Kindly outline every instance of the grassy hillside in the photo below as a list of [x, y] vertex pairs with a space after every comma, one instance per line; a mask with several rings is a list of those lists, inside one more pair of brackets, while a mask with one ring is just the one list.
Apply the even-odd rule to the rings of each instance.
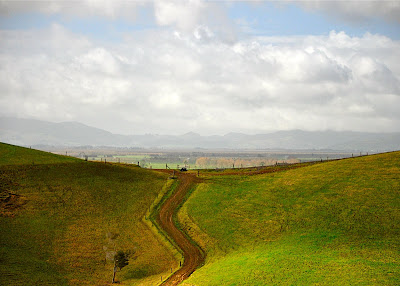
[[[127, 267], [117, 274], [117, 279], [123, 281], [125, 285], [135, 285], [153, 274], [159, 280], [159, 276], [170, 272], [170, 267], [176, 267], [177, 263], [173, 256], [153, 234], [142, 219], [147, 209], [156, 198], [166, 181], [165, 175], [138, 168], [81, 161], [8, 145], [0, 144], [0, 154], [7, 154], [7, 158], [2, 157], [2, 166], [0, 166], [1, 188], [0, 211], [0, 285], [108, 285], [112, 278], [112, 263], [106, 260], [106, 255], [115, 248], [119, 250], [135, 250], [135, 256]], [[120, 236], [113, 242], [106, 237], [107, 233], [116, 233]], [[20, 154], [29, 159], [27, 165], [21, 162]], [[29, 160], [42, 163], [32, 165]]]
[[400, 285], [400, 152], [391, 153], [331, 162], [277, 173], [249, 176], [210, 176], [197, 189], [180, 210], [179, 217], [183, 227], [194, 235], [207, 253], [206, 264], [192, 275], [183, 285]]
[[46, 164], [66, 162], [78, 162], [80, 159], [70, 157], [57, 155], [50, 153], [37, 150], [33, 150], [29, 148], [19, 147], [17, 148], [16, 146], [0, 142], [0, 165], [8, 165], [39, 164]]

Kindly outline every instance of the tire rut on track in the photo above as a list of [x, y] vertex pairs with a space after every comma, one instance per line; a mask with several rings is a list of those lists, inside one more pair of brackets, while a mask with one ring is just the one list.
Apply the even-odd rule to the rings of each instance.
[[177, 285], [190, 276], [204, 261], [205, 257], [203, 252], [187, 238], [183, 232], [175, 226], [173, 218], [174, 214], [179, 206], [183, 201], [187, 193], [199, 180], [194, 175], [188, 174], [178, 174], [179, 185], [171, 196], [162, 206], [156, 219], [158, 224], [182, 251], [184, 258], [182, 266], [165, 281], [160, 285], [167, 286]]

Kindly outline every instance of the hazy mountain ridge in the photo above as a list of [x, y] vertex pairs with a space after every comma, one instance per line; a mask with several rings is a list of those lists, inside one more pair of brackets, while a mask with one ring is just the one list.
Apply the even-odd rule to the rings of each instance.
[[321, 131], [305, 131], [299, 130], [281, 131], [265, 134], [248, 135], [240, 133], [229, 133], [225, 135], [202, 136], [196, 133], [191, 132], [181, 135], [156, 135], [152, 134], [138, 135], [121, 135], [113, 133], [76, 122], [67, 122], [55, 123], [37, 120], [10, 118], [0, 118], [0, 141], [17, 145], [82, 146], [86, 145], [99, 146], [132, 147], [157, 148], [197, 148], [254, 149], [322, 149], [345, 150], [381, 151], [400, 150], [400, 133], [380, 133]]

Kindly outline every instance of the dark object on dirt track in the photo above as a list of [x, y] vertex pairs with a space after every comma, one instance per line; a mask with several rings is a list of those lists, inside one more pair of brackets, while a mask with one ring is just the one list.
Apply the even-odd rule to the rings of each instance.
[[188, 170], [186, 169], [188, 168], [184, 167], [179, 170], [182, 172], [184, 172]]

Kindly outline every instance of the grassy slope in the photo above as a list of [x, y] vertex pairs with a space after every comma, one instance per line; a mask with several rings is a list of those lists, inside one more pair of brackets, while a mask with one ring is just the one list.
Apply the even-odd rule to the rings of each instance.
[[0, 142], [0, 166], [5, 165], [43, 164], [56, 163], [77, 162], [81, 160], [76, 158], [66, 156], [62, 156], [37, 150], [21, 147], [16, 148], [16, 146]]
[[[142, 220], [146, 210], [157, 196], [165, 183], [165, 175], [138, 168], [80, 161], [65, 157], [58, 157], [47, 153], [1, 144], [0, 149], [2, 156], [0, 169], [2, 196], [10, 191], [20, 196], [13, 196], [7, 206], [3, 199], [1, 203], [0, 222], [0, 285], [104, 285], [110, 283], [112, 276], [112, 266], [109, 262], [105, 263], [105, 254], [104, 247], [113, 248], [105, 234], [109, 232], [114, 232], [120, 235], [116, 241], [117, 248], [123, 250], [132, 249], [136, 251], [135, 259], [117, 275], [117, 279], [122, 280], [133, 286], [148, 276], [165, 273], [177, 264], [173, 256], [154, 235]], [[21, 165], [21, 153], [30, 165]], [[30, 160], [35, 160], [35, 165], [30, 164]]]
[[184, 225], [189, 226], [193, 220], [204, 233], [196, 237], [208, 253], [206, 264], [191, 276], [183, 285], [400, 285], [400, 152], [372, 156], [325, 163], [279, 173], [250, 176], [229, 176], [211, 177], [194, 192], [182, 209], [179, 215]]

